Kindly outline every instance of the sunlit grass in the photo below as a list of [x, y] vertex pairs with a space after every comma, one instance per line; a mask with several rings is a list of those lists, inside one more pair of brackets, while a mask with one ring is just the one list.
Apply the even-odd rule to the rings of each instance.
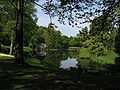
[[0, 53], [0, 60], [5, 59], [13, 59], [14, 57], [14, 55], [4, 54], [5, 53]]
[[23, 48], [24, 52], [30, 52], [32, 49], [26, 46]]
[[87, 48], [80, 48], [80, 57], [83, 58], [90, 58], [91, 56], [89, 52], [89, 49]]
[[89, 53], [89, 49], [87, 48], [81, 48], [80, 51], [80, 57], [83, 58], [90, 58], [92, 61], [97, 62], [101, 64], [115, 64], [116, 57], [119, 57], [119, 55], [114, 52], [107, 52], [105, 55], [101, 56], [92, 55]]
[[95, 57], [91, 57], [91, 60], [102, 64], [115, 64], [115, 61], [116, 57], [120, 56], [119, 55], [113, 52], [109, 52], [108, 54], [107, 52], [107, 55]]

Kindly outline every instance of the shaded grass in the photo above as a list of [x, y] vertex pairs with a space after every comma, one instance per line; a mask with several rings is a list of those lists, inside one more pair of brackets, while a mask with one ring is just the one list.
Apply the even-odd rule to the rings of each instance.
[[[79, 71], [75, 70], [71, 71], [64, 70], [60, 71], [49, 70], [42, 68], [29, 65], [18, 65], [7, 63], [1, 63], [0, 61], [0, 70], [4, 70], [2, 71], [0, 71], [0, 82], [3, 82], [1, 83], [0, 84], [0, 89], [2, 90], [7, 89], [12, 90], [16, 89], [19, 90], [82, 90], [80, 89], [85, 90], [94, 89], [98, 90], [102, 88], [102, 89], [106, 89], [106, 90], [110, 89], [114, 89], [119, 88], [118, 83], [119, 85], [120, 79], [112, 79], [107, 76], [103, 76], [103, 75], [98, 73], [97, 75], [95, 74], [90, 74], [88, 75], [87, 73], [83, 75]], [[106, 83], [106, 85], [103, 84]]]

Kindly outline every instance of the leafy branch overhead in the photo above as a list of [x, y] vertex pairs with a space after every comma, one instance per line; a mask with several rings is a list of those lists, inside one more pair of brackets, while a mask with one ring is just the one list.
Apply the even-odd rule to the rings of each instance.
[[74, 25], [80, 26], [79, 25], [82, 23], [89, 22], [91, 21], [90, 19], [92, 18], [89, 18], [97, 15], [101, 13], [97, 13], [100, 12], [100, 5], [98, 8], [98, 3], [101, 3], [101, 1], [97, 0], [98, 1], [94, 0], [56, 0], [58, 1], [52, 0], [46, 0], [46, 1], [43, 5], [42, 4], [43, 8], [42, 10], [51, 17], [56, 17], [56, 16], [58, 17], [58, 21], [63, 24], [65, 24], [65, 20], [68, 20], [69, 25], [75, 26]]
[[[115, 12], [117, 11], [119, 6], [120, 6], [120, 2], [119, 2], [120, 0], [44, 0], [43, 4], [42, 1], [43, 0], [25, 0], [26, 3], [38, 5], [43, 11], [45, 14], [49, 15], [51, 24], [52, 22], [52, 18], [57, 17], [59, 22], [62, 24], [70, 23], [68, 24], [74, 27], [75, 26], [79, 27], [81, 23], [91, 22], [93, 18], [93, 17], [97, 17], [103, 14], [107, 14], [108, 16], [112, 15], [112, 19], [117, 19], [115, 18], [116, 14]], [[16, 0], [7, 0], [15, 7], [14, 3], [12, 3], [18, 1]], [[114, 17], [113, 15], [114, 13]]]

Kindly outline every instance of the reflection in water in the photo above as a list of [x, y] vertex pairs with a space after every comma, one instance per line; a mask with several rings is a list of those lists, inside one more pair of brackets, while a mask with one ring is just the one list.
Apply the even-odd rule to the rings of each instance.
[[[27, 52], [25, 55], [26, 57], [31, 58], [36, 58], [33, 60], [37, 59], [40, 60], [41, 63], [49, 64], [50, 67], [59, 68], [67, 69], [74, 68], [78, 68], [76, 69], [83, 71], [81, 70], [86, 70], [88, 72], [92, 72], [105, 71], [109, 69], [111, 70], [109, 71], [113, 71], [109, 68], [107, 67], [111, 67], [114, 66], [114, 67], [117, 65], [113, 66], [115, 65], [110, 65], [102, 64], [98, 61], [96, 61], [98, 60], [94, 61], [90, 59], [81, 59], [79, 56], [79, 52], [78, 52], [75, 50], [69, 50], [63, 51], [55, 50], [57, 51], [52, 51], [46, 52], [48, 51], [40, 52], [34, 52], [30, 53], [29, 51], [29, 57]], [[118, 63], [119, 59], [117, 57], [116, 59], [116, 63]], [[116, 66], [120, 66], [120, 64], [118, 65]]]
[[60, 68], [66, 69], [75, 68], [79, 68], [77, 67], [78, 61], [75, 61], [77, 60], [69, 57], [68, 58], [68, 59], [60, 62], [61, 65]]
[[[69, 86], [64, 90], [118, 90], [120, 89], [120, 87], [118, 87], [120, 82], [120, 57], [116, 58], [115, 62], [117, 63], [113, 64], [103, 63], [102, 62], [98, 60], [94, 61], [90, 59], [82, 59], [79, 57], [79, 53], [75, 50], [57, 51], [58, 50], [54, 51], [45, 52], [45, 54], [41, 53], [42, 52], [37, 52], [29, 53], [29, 57], [27, 52], [26, 57], [27, 55], [29, 59], [30, 58], [36, 58], [32, 60], [38, 60], [33, 62], [38, 62], [39, 59], [40, 61], [40, 63], [50, 68], [58, 68], [69, 69], [71, 70], [62, 70], [60, 69], [60, 72], [55, 72], [54, 76], [55, 75], [59, 74], [58, 75], [57, 79], [56, 77], [54, 78], [58, 80], [55, 81], [54, 80], [53, 74], [51, 74], [52, 78], [52, 80], [49, 79], [50, 83], [51, 81], [55, 82], [55, 86], [60, 85], [60, 90], [65, 89], [61, 88], [61, 86], [65, 87], [65, 85]], [[116, 76], [119, 77], [117, 80]], [[56, 81], [59, 83], [57, 84], [56, 85]], [[76, 89], [76, 86], [78, 86], [78, 88]], [[45, 79], [46, 80], [48, 81], [49, 80]], [[76, 68], [78, 69], [73, 69]], [[51, 83], [50, 86], [51, 88]], [[44, 77], [46, 78], [46, 76]], [[63, 81], [63, 85], [62, 83]], [[72, 85], [72, 89], [71, 87]], [[79, 87], [80, 85], [80, 89]], [[43, 81], [43, 78], [42, 79]], [[41, 84], [41, 81], [40, 82]]]

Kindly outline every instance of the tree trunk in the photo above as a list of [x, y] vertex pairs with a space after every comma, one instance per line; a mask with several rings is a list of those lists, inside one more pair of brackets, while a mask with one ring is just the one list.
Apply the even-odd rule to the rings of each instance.
[[[2, 28], [1, 23], [3, 22], [0, 22], [0, 53], [2, 51], [1, 42], [2, 34], [1, 36], [2, 30], [1, 32]], [[1, 15], [0, 13], [0, 20], [2, 20]]]
[[15, 38], [15, 63], [18, 64], [23, 64], [24, 63], [23, 50], [23, 12], [24, 4], [24, 0], [18, 0], [17, 7], [17, 20], [16, 25]]
[[1, 46], [1, 40], [0, 43], [0, 53], [2, 51]]
[[14, 42], [13, 37], [13, 33], [11, 36], [11, 42], [10, 49], [10, 53], [8, 54], [12, 54], [13, 48], [13, 40]]
[[118, 32], [115, 38], [115, 52], [119, 54], [120, 56], [120, 26], [119, 24]]

